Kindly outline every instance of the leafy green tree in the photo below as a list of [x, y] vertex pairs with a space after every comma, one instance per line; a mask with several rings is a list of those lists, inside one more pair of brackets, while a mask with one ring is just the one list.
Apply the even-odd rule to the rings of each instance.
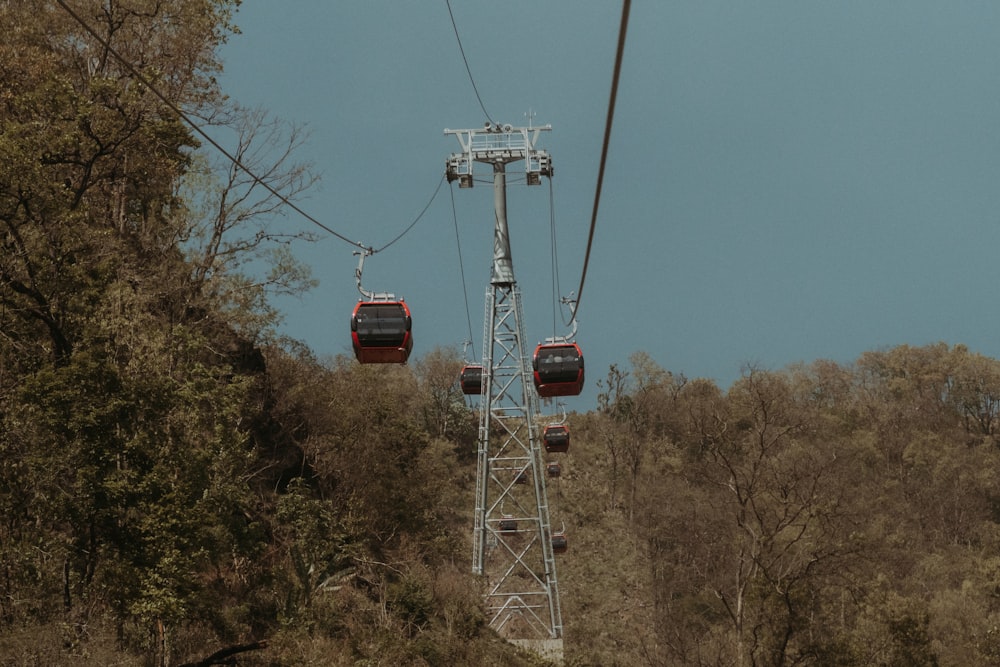
[[[231, 567], [223, 554], [239, 559], [258, 548], [247, 520], [252, 499], [246, 481], [255, 475], [250, 426], [264, 403], [260, 377], [262, 359], [222, 316], [237, 294], [200, 282], [182, 247], [192, 228], [191, 209], [177, 194], [198, 143], [174, 110], [142, 84], [138, 70], [177, 106], [208, 115], [222, 103], [215, 81], [215, 48], [225, 39], [234, 2], [219, 0], [86, 2], [71, 5], [97, 34], [88, 33], [61, 5], [16, 1], [0, 6], [0, 21], [7, 27], [0, 48], [8, 63], [0, 73], [0, 325], [0, 451], [4, 456], [1, 503], [13, 513], [1, 536], [16, 568], [5, 581], [5, 597], [45, 599], [55, 589], [64, 611], [77, 615], [110, 607], [122, 640], [130, 623], [161, 628], [157, 652], [165, 656], [167, 633], [182, 621], [217, 616], [203, 573]], [[49, 619], [55, 608], [10, 607], [7, 617]], [[242, 280], [233, 272], [213, 275], [213, 284]], [[243, 304], [261, 311], [261, 300]], [[281, 165], [267, 175], [280, 179]]]

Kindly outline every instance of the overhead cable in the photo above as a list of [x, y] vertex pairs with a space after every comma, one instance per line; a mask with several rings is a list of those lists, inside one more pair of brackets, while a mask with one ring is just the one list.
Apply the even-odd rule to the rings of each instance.
[[557, 238], [554, 205], [554, 198], [553, 183], [551, 178], [548, 179], [549, 193], [549, 212], [552, 278], [553, 327], [553, 336], [555, 336], [557, 315], [556, 314], [559, 309], [559, 299], [561, 294], [561, 290], [559, 276], [559, 265], [557, 247]]
[[607, 115], [598, 176], [596, 187], [587, 245], [581, 278], [576, 297], [576, 304], [571, 312], [574, 320], [579, 305], [587, 272], [593, 241], [603, 182], [611, 131], [613, 122], [616, 100], [627, 30], [631, 0], [623, 0], [621, 20], [619, 31], [617, 49]]
[[455, 234], [458, 251], [459, 266], [466, 312], [469, 338], [468, 342], [472, 347], [472, 358], [475, 358], [475, 345], [473, 340], [471, 314], [466, 280], [462, 255], [456, 206], [455, 205], [454, 188], [450, 188], [451, 201]]
[[425, 206], [411, 223], [400, 234], [384, 245], [377, 249], [371, 249], [372, 254], [382, 251], [395, 243], [408, 233], [424, 215], [438, 195], [442, 185], [446, 179], [446, 175], [443, 174], [429, 200]]
[[468, 74], [469, 79], [481, 108], [488, 121], [492, 124], [496, 125], [486, 109], [477, 87], [475, 80], [472, 74], [470, 66], [464, 50], [451, 6], [450, 0], [446, 0], [446, 3], [453, 28], [460, 52]]
[[112, 55], [127, 68], [130, 73], [162, 102], [173, 111], [197, 133], [235, 165], [243, 171], [257, 184], [265, 189], [294, 211], [310, 222], [337, 238], [370, 254], [383, 250], [397, 241], [411, 229], [422, 216], [436, 196], [441, 186], [440, 182], [427, 205], [405, 231], [378, 250], [346, 237], [323, 223], [302, 209], [257, 175], [198, 126], [192, 118], [164, 95], [126, 59], [120, 54], [100, 35], [62, 0], [56, 0], [59, 5], [89, 34], [95, 39]]

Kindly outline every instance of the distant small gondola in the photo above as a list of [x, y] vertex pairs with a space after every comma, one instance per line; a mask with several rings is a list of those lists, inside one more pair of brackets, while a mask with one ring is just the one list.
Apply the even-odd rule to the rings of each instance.
[[568, 427], [562, 424], [552, 424], [545, 427], [543, 434], [543, 441], [546, 451], [550, 453], [564, 453], [568, 451], [570, 440], [570, 435]]
[[562, 532], [552, 534], [551, 539], [552, 550], [554, 554], [563, 554], [567, 552], [568, 548], [568, 543], [566, 535]]
[[561, 476], [561, 466], [559, 462], [553, 461], [547, 463], [546, 468], [547, 473], [550, 478], [556, 478]]
[[517, 523], [513, 516], [505, 514], [500, 520], [498, 527], [501, 532], [507, 533], [516, 532], [517, 528]]
[[480, 395], [482, 392], [483, 368], [481, 365], [467, 365], [462, 370], [460, 376], [460, 383], [463, 393], [467, 395]]
[[533, 359], [534, 383], [539, 397], [575, 396], [581, 393], [584, 381], [584, 359], [579, 346], [575, 343], [545, 343], [537, 346]]
[[528, 484], [528, 475], [526, 470], [522, 469], [515, 474], [514, 481], [515, 484]]
[[351, 317], [352, 344], [357, 360], [362, 363], [406, 363], [413, 346], [411, 313], [404, 301], [359, 301]]

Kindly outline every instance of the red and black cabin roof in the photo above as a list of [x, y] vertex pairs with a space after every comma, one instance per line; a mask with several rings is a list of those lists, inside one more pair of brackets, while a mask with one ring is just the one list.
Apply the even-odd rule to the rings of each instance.
[[466, 365], [462, 370], [460, 376], [460, 383], [463, 393], [467, 395], [479, 395], [482, 393], [483, 367], [480, 365]]
[[537, 346], [533, 359], [534, 383], [539, 397], [575, 396], [581, 393], [584, 380], [584, 359], [579, 346], [575, 343], [546, 343]]
[[550, 453], [564, 453], [568, 451], [570, 440], [570, 435], [568, 427], [562, 424], [553, 424], [545, 427], [543, 434], [543, 441], [546, 451]]
[[411, 314], [405, 302], [400, 301], [359, 301], [354, 310], [351, 319], [352, 345], [358, 361], [362, 363], [406, 363], [413, 346]]

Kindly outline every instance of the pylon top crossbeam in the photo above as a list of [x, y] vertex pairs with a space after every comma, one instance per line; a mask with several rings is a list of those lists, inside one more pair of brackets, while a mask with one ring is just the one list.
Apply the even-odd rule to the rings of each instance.
[[540, 176], [552, 176], [551, 156], [544, 150], [535, 147], [541, 132], [551, 130], [551, 125], [532, 127], [515, 127], [509, 124], [502, 125], [487, 122], [483, 128], [474, 129], [444, 130], [445, 134], [455, 135], [461, 147], [461, 152], [451, 154], [446, 163], [446, 175], [449, 182], [459, 180], [460, 187], [472, 187], [473, 164], [477, 162], [495, 165], [524, 160], [528, 185], [540, 185]]

